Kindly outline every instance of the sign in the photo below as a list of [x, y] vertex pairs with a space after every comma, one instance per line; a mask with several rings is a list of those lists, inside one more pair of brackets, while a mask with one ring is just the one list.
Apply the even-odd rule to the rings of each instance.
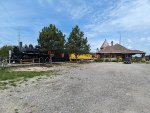
[[64, 58], [64, 53], [62, 53], [61, 56], [61, 58]]
[[49, 55], [54, 54], [54, 51], [50, 50], [48, 52]]

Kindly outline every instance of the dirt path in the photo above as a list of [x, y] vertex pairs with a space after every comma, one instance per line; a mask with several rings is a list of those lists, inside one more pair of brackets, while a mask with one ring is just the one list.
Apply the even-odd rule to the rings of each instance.
[[31, 79], [25, 83], [23, 83], [16, 87], [2, 91], [0, 91], [0, 113], [150, 113], [150, 65], [142, 64], [135, 64], [127, 65], [118, 63], [92, 63], [90, 64], [84, 64], [77, 66], [64, 66], [63, 68], [59, 68], [60, 75], [56, 77], [52, 78], [44, 77]]

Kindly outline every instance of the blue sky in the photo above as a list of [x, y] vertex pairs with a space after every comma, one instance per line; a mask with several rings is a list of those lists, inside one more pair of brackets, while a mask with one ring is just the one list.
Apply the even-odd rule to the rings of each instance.
[[1, 0], [0, 3], [0, 47], [6, 44], [13, 45], [18, 44], [18, 31], [20, 31], [21, 36], [21, 40], [25, 44], [37, 44], [37, 39], [40, 31], [44, 26], [48, 26], [50, 24], [54, 24], [63, 32], [68, 36], [71, 31], [73, 26], [79, 25], [80, 29], [85, 32], [85, 36], [87, 36], [93, 52], [96, 51], [95, 49], [100, 47], [104, 40], [106, 39], [110, 42], [112, 39], [117, 44], [121, 33], [121, 41], [123, 45], [131, 49], [137, 49], [145, 51], [150, 55], [150, 13], [150, 0], [5, 0]]

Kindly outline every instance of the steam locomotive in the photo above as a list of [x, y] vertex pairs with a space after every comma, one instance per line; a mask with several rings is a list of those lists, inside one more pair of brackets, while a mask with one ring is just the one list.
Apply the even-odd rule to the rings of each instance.
[[25, 45], [23, 47], [22, 42], [19, 42], [19, 46], [14, 46], [11, 52], [11, 57], [12, 61], [19, 62], [20, 60], [31, 59], [37, 59], [33, 62], [36, 62], [45, 63], [50, 61], [50, 57], [52, 57], [52, 61], [56, 61], [54, 62], [61, 61], [65, 61], [69, 60], [69, 56], [67, 54], [63, 55], [65, 54], [54, 54], [54, 51], [47, 51], [41, 48], [41, 47], [37, 45], [34, 47], [31, 43], [29, 46]]

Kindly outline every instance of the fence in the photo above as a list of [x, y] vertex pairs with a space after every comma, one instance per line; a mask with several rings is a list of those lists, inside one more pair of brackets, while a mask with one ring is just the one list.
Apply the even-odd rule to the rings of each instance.
[[[20, 64], [48, 63], [49, 62], [49, 58], [48, 57], [45, 59], [41, 57], [41, 58], [36, 58], [36, 59], [20, 59], [18, 63], [20, 63]], [[13, 59], [11, 61], [13, 61]], [[16, 61], [14, 60], [14, 61]], [[13, 63], [13, 62], [12, 62]], [[15, 62], [14, 62], [15, 63]]]
[[18, 60], [14, 59], [5, 59], [1, 61], [0, 62], [0, 67], [1, 69], [5, 69], [7, 67], [13, 67], [24, 66], [33, 65], [31, 66], [36, 65], [43, 65], [43, 64], [51, 62], [50, 60], [51, 59], [47, 57], [45, 60], [42, 56], [41, 58], [31, 59], [16, 59]]

